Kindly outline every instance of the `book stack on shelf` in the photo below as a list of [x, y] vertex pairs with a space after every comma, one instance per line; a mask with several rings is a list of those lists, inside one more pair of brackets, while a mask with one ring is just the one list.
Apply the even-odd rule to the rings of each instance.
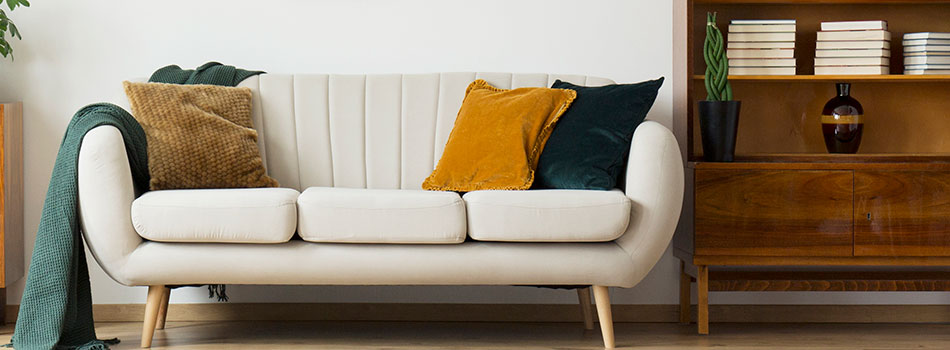
[[912, 75], [925, 75], [950, 74], [950, 33], [924, 32], [920, 33], [908, 33], [903, 36], [905, 74]]
[[733, 75], [796, 75], [796, 64], [794, 50], [795, 46], [796, 20], [732, 20], [729, 26], [727, 56], [729, 63], [729, 73]]
[[890, 46], [891, 34], [888, 30], [886, 20], [866, 21], [821, 22], [821, 30], [817, 34], [815, 68], [815, 75], [885, 75], [890, 73]]

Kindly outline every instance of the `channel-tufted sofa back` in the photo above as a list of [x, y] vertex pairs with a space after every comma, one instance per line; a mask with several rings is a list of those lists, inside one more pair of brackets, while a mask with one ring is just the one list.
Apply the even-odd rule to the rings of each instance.
[[[253, 90], [253, 123], [259, 134], [259, 143], [268, 174], [278, 180], [281, 186], [301, 190], [312, 186], [384, 189], [421, 189], [422, 182], [433, 170], [440, 157], [453, 126], [467, 86], [476, 79], [482, 79], [499, 88], [546, 87], [558, 79], [579, 85], [594, 86], [613, 84], [609, 79], [576, 75], [459, 72], [455, 73], [344, 75], [328, 74], [264, 74], [246, 79], [239, 86]], [[131, 111], [128, 101], [121, 89], [117, 89], [113, 102]]]
[[269, 174], [277, 179], [282, 186], [302, 190], [312, 186], [385, 189], [420, 189], [423, 181], [433, 170], [440, 157], [452, 128], [467, 86], [476, 79], [483, 79], [500, 88], [538, 87], [549, 86], [557, 79], [581, 85], [602, 85], [614, 83], [609, 79], [570, 75], [491, 73], [434, 73], [427, 74], [332, 75], [320, 74], [267, 74], [247, 79], [239, 85], [251, 88], [254, 93], [253, 121], [259, 132], [262, 151]]

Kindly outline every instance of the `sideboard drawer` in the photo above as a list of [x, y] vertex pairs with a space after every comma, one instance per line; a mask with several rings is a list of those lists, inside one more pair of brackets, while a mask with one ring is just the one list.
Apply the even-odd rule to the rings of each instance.
[[943, 171], [855, 171], [854, 219], [855, 225], [855, 256], [950, 256], [950, 173]]
[[853, 256], [853, 192], [854, 176], [852, 170], [832, 171], [815, 171], [807, 170], [791, 171], [698, 169], [695, 174], [695, 255], [780, 256]]

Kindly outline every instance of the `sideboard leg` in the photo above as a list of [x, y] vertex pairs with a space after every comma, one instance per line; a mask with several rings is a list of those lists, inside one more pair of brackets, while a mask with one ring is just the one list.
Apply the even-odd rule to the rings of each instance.
[[601, 327], [605, 348], [610, 349], [615, 348], [615, 342], [611, 311], [611, 307], [608, 290], [608, 286], [593, 286], [593, 292], [598, 314], [599, 322]]
[[584, 288], [578, 288], [577, 291], [579, 302], [581, 309], [584, 322], [585, 330], [593, 330], [593, 317], [592, 315], [590, 287], [586, 287]]
[[681, 266], [679, 286], [679, 302], [680, 306], [679, 313], [679, 319], [681, 324], [689, 324], [691, 319], [690, 311], [691, 307], [691, 276], [685, 273], [685, 262], [681, 261]]
[[698, 315], [697, 319], [698, 327], [698, 333], [704, 335], [709, 334], [708, 288], [708, 266], [702, 265], [704, 266], [697, 266], [698, 309]]

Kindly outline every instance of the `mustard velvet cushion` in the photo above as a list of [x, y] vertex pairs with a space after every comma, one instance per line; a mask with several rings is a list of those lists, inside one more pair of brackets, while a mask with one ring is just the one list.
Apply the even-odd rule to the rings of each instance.
[[427, 190], [470, 192], [478, 190], [523, 190], [531, 187], [540, 154], [556, 122], [576, 98], [576, 92], [568, 89], [534, 88], [523, 88], [508, 90], [493, 87], [483, 80], [476, 80], [468, 86], [463, 102], [441, 158], [432, 174], [423, 182], [422, 187]]
[[136, 83], [124, 82], [124, 88], [130, 102], [133, 116], [142, 126], [146, 134], [151, 190], [213, 188], [278, 187], [277, 181], [267, 175], [257, 145], [258, 135], [251, 122], [251, 91], [247, 88], [228, 87], [211, 85], [187, 85], [152, 83]]

